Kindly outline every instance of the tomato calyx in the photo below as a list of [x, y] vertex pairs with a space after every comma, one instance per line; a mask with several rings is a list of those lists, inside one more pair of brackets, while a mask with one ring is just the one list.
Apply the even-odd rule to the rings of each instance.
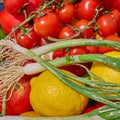
[[18, 44], [24, 47], [29, 49], [35, 47], [37, 44], [38, 46], [39, 40], [40, 38], [34, 30], [33, 26], [26, 26], [23, 28], [19, 28], [21, 29], [17, 31], [15, 35], [16, 41]]
[[31, 35], [29, 34], [31, 30], [32, 32], [33, 28], [23, 27], [25, 28], [21, 28], [20, 33], [18, 36], [19, 37], [24, 34], [25, 35], [29, 37], [30, 39], [31, 37]]

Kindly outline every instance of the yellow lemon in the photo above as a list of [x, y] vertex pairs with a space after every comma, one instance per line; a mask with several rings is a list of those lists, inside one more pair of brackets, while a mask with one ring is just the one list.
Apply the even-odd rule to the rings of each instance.
[[[67, 116], [80, 114], [86, 106], [88, 102], [88, 98], [87, 97], [82, 95], [75, 91], [70, 88], [62, 83], [59, 79], [50, 72], [48, 71], [44, 71], [44, 72], [39, 75], [39, 76], [32, 79], [31, 78], [30, 84], [31, 82], [31, 89], [30, 98], [31, 104], [35, 112], [36, 112], [44, 116]], [[62, 70], [65, 72], [69, 74], [73, 74], [72, 73]]]
[[[94, 62], [91, 67], [90, 71], [96, 75], [100, 77], [107, 82], [118, 83], [120, 83], [120, 71], [118, 71], [114, 69], [109, 66], [102, 63], [96, 62]], [[113, 52], [108, 52], [104, 54], [110, 56], [112, 57], [119, 58], [120, 58], [120, 52], [118, 51], [111, 51]]]
[[34, 117], [40, 117], [40, 114], [39, 114], [34, 111], [27, 111], [29, 112], [25, 112], [19, 115], [21, 116]]

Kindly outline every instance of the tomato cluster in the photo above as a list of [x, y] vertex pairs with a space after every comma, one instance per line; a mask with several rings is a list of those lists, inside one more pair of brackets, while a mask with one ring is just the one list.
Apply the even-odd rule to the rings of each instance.
[[[55, 0], [55, 1], [50, 8], [50, 6], [43, 10], [32, 19], [21, 27], [16, 31], [14, 33], [11, 37], [15, 39], [18, 44], [26, 48], [30, 49], [36, 46], [42, 46], [50, 43], [55, 41], [49, 41], [48, 37], [55, 38], [59, 41], [61, 40], [65, 40], [71, 38], [86, 39], [87, 39], [110, 40], [120, 42], [120, 1], [118, 0], [61, 0]], [[0, 25], [6, 34], [9, 34], [13, 28], [20, 24], [27, 18], [28, 18], [36, 12], [43, 4], [47, 0], [4, 0], [4, 8], [0, 13]], [[113, 48], [98, 47], [92, 46], [86, 46], [82, 47], [74, 46], [75, 47], [68, 48], [64, 48], [54, 51], [53, 54], [52, 58], [54, 59], [66, 56], [67, 55], [72, 55], [96, 53], [102, 54], [109, 51], [114, 50]], [[78, 66], [77, 66], [71, 65], [73, 66], [62, 67], [65, 69], [71, 69], [73, 73], [74, 73], [81, 76], [85, 74], [85, 70], [84, 70]], [[31, 109], [30, 105], [27, 105], [24, 110], [20, 108], [17, 109], [21, 111], [17, 111], [13, 113], [8, 113], [11, 114], [19, 114], [23, 112], [25, 112], [26, 108], [28, 108], [27, 110]], [[22, 97], [19, 97], [19, 104], [10, 105], [9, 109], [14, 108], [13, 106], [21, 106], [19, 105], [23, 103], [23, 101]], [[24, 101], [24, 106], [27, 103], [25, 102]], [[25, 98], [28, 93], [26, 94], [25, 92]], [[29, 85], [28, 88], [30, 88]]]

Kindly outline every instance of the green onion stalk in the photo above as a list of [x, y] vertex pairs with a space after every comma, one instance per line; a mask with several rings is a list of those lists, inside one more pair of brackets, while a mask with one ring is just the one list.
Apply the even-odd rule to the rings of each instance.
[[53, 51], [57, 49], [64, 48], [72, 47], [77, 46], [101, 46], [113, 48], [117, 50], [120, 50], [120, 44], [119, 42], [109, 41], [111, 40], [106, 40], [102, 41], [104, 40], [89, 39], [71, 39], [69, 40], [63, 41], [59, 41], [54, 43], [42, 46], [34, 49], [33, 47], [32, 51], [34, 52], [38, 55], [41, 55], [51, 51]]
[[[108, 56], [100, 54], [83, 54], [83, 55], [67, 56], [63, 57], [58, 59], [50, 60], [48, 62], [57, 67], [59, 67], [69, 65], [81, 63], [82, 65], [82, 63], [95, 62], [100, 62], [110, 66], [117, 70], [120, 70], [120, 61], [119, 57], [118, 59]], [[23, 67], [23, 69], [24, 73], [28, 75], [30, 75], [38, 73], [43, 71], [46, 69], [42, 66], [40, 65], [42, 64], [34, 63], [29, 63], [27, 64]], [[33, 68], [33, 70], [29, 69], [32, 68]], [[116, 62], [113, 62], [114, 61]]]

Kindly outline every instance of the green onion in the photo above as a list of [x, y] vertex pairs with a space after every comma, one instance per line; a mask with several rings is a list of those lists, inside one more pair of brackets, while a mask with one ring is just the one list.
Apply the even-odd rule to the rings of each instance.
[[[48, 61], [55, 66], [57, 67], [73, 64], [80, 63], [95, 62], [100, 62], [110, 66], [117, 70], [120, 70], [120, 58], [115, 58], [108, 56], [100, 54], [83, 54], [83, 55], [67, 56], [65, 56], [65, 57], [53, 60]], [[24, 72], [29, 75], [41, 72], [46, 69], [39, 64], [37, 63], [31, 63], [26, 65], [23, 67]], [[31, 70], [30, 68], [32, 67], [33, 69]], [[114, 61], [116, 62], [113, 62]]]
[[72, 40], [62, 41], [57, 42], [42, 46], [37, 48], [31, 49], [32, 51], [38, 55], [40, 55], [53, 51], [61, 48], [65, 48], [77, 46], [102, 46], [109, 47], [113, 48], [117, 50], [120, 50], [120, 42], [116, 42], [108, 40], [101, 40], [87, 39], [70, 39]]
[[[97, 89], [98, 88], [92, 88], [88, 86], [82, 86], [75, 83], [69, 80], [68, 78], [74, 78], [72, 79], [76, 80], [76, 76], [68, 75], [67, 75], [59, 70], [59, 69], [54, 66], [47, 61], [43, 60], [38, 56], [36, 54], [29, 50], [26, 50], [24, 54], [27, 55], [32, 58], [37, 62], [43, 66], [48, 70], [54, 74], [54, 75], [58, 77], [60, 81], [61, 81], [68, 86], [78, 92], [92, 99], [103, 103], [110, 106], [110, 107], [115, 108], [118, 110], [119, 108], [120, 110], [120, 105], [115, 102], [113, 102], [107, 99], [109, 99], [116, 100], [116, 96], [112, 96], [107, 94], [103, 94], [103, 92], [107, 92], [108, 91], [108, 94], [110, 92], [111, 94], [111, 90], [115, 90], [111, 87], [110, 87], [107, 89], [107, 91], [105, 91], [102, 89], [101, 88], [101, 87]], [[117, 94], [116, 95], [119, 93], [119, 89], [118, 91], [116, 90], [113, 92]], [[117, 59], [116, 57], [114, 60]], [[106, 83], [104, 82], [103, 82], [104, 84], [103, 85]], [[110, 64], [112, 63], [111, 61]], [[107, 55], [106, 57], [108, 57]]]

